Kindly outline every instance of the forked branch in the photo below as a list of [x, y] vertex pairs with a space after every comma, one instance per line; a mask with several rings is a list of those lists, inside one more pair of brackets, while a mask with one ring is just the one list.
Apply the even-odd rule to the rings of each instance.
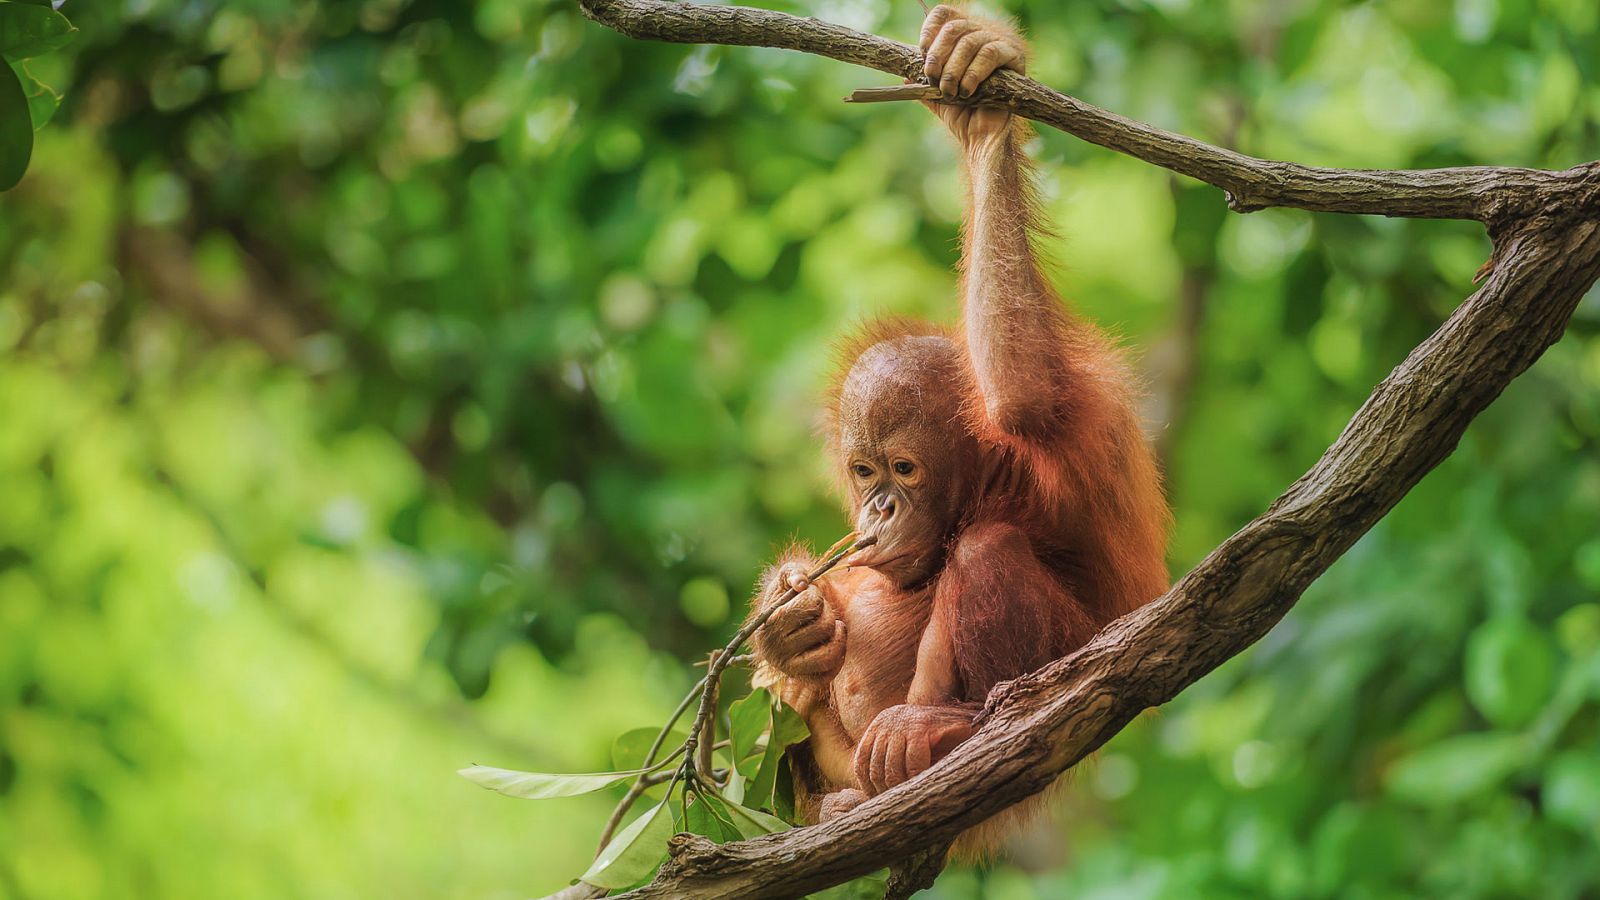
[[[1115, 622], [1074, 655], [995, 689], [977, 734], [928, 771], [827, 823], [722, 846], [688, 834], [673, 838], [670, 858], [653, 883], [625, 895], [638, 898], [785, 898], [798, 896], [920, 855], [1045, 786], [1109, 739], [1144, 709], [1160, 705], [1265, 634], [1295, 603], [1303, 591], [1454, 448], [1469, 422], [1561, 336], [1579, 300], [1600, 275], [1600, 164], [1559, 171], [1490, 167], [1398, 171], [1329, 169], [1252, 158], [1103, 111], [1010, 72], [1000, 72], [977, 96], [1089, 141], [1223, 188], [1237, 212], [1282, 205], [1318, 211], [1479, 220], [1489, 226], [1497, 251], [1484, 283], [1377, 387], [1323, 457], [1264, 512], [1217, 548], [1161, 598]], [[920, 57], [913, 47], [830, 24], [764, 10], [637, 0], [579, 0], [588, 16], [631, 37], [686, 43], [753, 45], [800, 50], [906, 77], [920, 72]]]

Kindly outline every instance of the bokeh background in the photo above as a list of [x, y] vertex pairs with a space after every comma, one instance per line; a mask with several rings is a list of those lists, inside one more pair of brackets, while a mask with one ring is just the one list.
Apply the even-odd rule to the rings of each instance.
[[[729, 635], [764, 559], [791, 535], [826, 544], [844, 530], [812, 430], [832, 339], [879, 312], [954, 317], [952, 268], [961, 192], [950, 145], [929, 115], [908, 105], [845, 107], [840, 96], [883, 76], [782, 51], [636, 44], [585, 21], [567, 0], [72, 1], [77, 43], [29, 66], [67, 95], [20, 187], [0, 198], [0, 897], [16, 900], [99, 898], [514, 898], [553, 891], [584, 868], [613, 796], [526, 803], [489, 794], [453, 774], [469, 762], [551, 771], [603, 769], [615, 734], [660, 720], [692, 679], [691, 661]], [[1116, 739], [1064, 796], [1058, 820], [1021, 838], [1009, 864], [948, 872], [930, 898], [1597, 897], [1600, 890], [1600, 302], [1591, 294], [1562, 341], [1473, 425], [1457, 452], [1333, 569], [1267, 639]], [[1489, 245], [1474, 225], [1272, 212], [1227, 215], [1219, 192], [1050, 132], [1038, 141], [1063, 293], [1132, 349], [1152, 388], [1147, 418], [1168, 467], [1177, 525], [1170, 561], [1181, 572], [1264, 506], [1318, 456], [1374, 384], [1465, 295]], [[1600, 157], [1600, 8], [1591, 0], [1079, 0], [1009, 0], [1039, 48], [1029, 73], [1116, 111], [1256, 154], [1338, 166], [1570, 165]], [[822, 0], [771, 5], [910, 40], [922, 13], [913, 2]]]

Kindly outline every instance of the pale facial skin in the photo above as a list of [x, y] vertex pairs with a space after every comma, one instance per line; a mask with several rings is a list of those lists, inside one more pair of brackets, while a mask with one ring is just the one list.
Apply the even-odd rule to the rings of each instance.
[[959, 422], [959, 352], [946, 337], [930, 335], [901, 338], [872, 346], [857, 359], [842, 387], [838, 414], [839, 448], [857, 532], [876, 538], [876, 544], [854, 555], [849, 564], [873, 568], [906, 589], [918, 585], [939, 569], [946, 545], [970, 499], [970, 476], [979, 458], [978, 445]]

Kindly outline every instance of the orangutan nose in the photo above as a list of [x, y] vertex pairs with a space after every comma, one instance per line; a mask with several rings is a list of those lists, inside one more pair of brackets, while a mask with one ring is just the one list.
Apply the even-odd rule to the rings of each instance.
[[886, 492], [877, 496], [872, 502], [872, 507], [880, 521], [886, 522], [893, 516], [896, 504], [892, 494]]

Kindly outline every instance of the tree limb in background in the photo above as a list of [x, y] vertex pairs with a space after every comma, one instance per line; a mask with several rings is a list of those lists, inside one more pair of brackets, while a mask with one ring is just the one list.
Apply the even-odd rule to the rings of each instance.
[[[1561, 336], [1578, 302], [1600, 274], [1600, 163], [1558, 172], [1522, 168], [1474, 167], [1405, 171], [1331, 169], [1257, 159], [1130, 120], [1079, 101], [1004, 70], [982, 87], [976, 101], [1000, 105], [1086, 140], [1222, 188], [1236, 212], [1281, 205], [1319, 211], [1478, 220], [1488, 225], [1496, 249], [1481, 286], [1379, 385], [1320, 460], [1261, 515], [1223, 543], [1161, 598], [1113, 623], [1081, 650], [1030, 675], [1002, 684], [990, 695], [979, 732], [929, 771], [824, 824], [722, 846], [689, 834], [673, 838], [670, 858], [653, 882], [625, 897], [772, 898], [802, 895], [920, 855], [1048, 785], [1149, 707], [1160, 705], [1264, 635], [1294, 604], [1304, 590], [1454, 448], [1469, 422]], [[906, 77], [920, 77], [920, 54], [909, 46], [831, 24], [765, 10], [636, 0], [580, 0], [586, 15], [630, 37], [676, 42], [763, 46], [800, 50]]]
[[[1534, 214], [1544, 191], [1588, 185], [1594, 174], [1588, 166], [1560, 172], [1524, 168], [1483, 166], [1418, 170], [1357, 170], [1324, 168], [1254, 158], [1120, 116], [1060, 93], [1009, 70], [999, 70], [982, 85], [969, 102], [1009, 107], [1019, 114], [1088, 141], [1214, 185], [1227, 191], [1229, 206], [1240, 213], [1278, 206], [1320, 211], [1414, 217], [1472, 219], [1489, 223]], [[579, 0], [586, 16], [630, 37], [670, 42], [757, 46], [796, 50], [876, 69], [899, 77], [922, 79], [922, 58], [917, 48], [838, 25], [756, 8], [708, 6], [652, 0]]]

